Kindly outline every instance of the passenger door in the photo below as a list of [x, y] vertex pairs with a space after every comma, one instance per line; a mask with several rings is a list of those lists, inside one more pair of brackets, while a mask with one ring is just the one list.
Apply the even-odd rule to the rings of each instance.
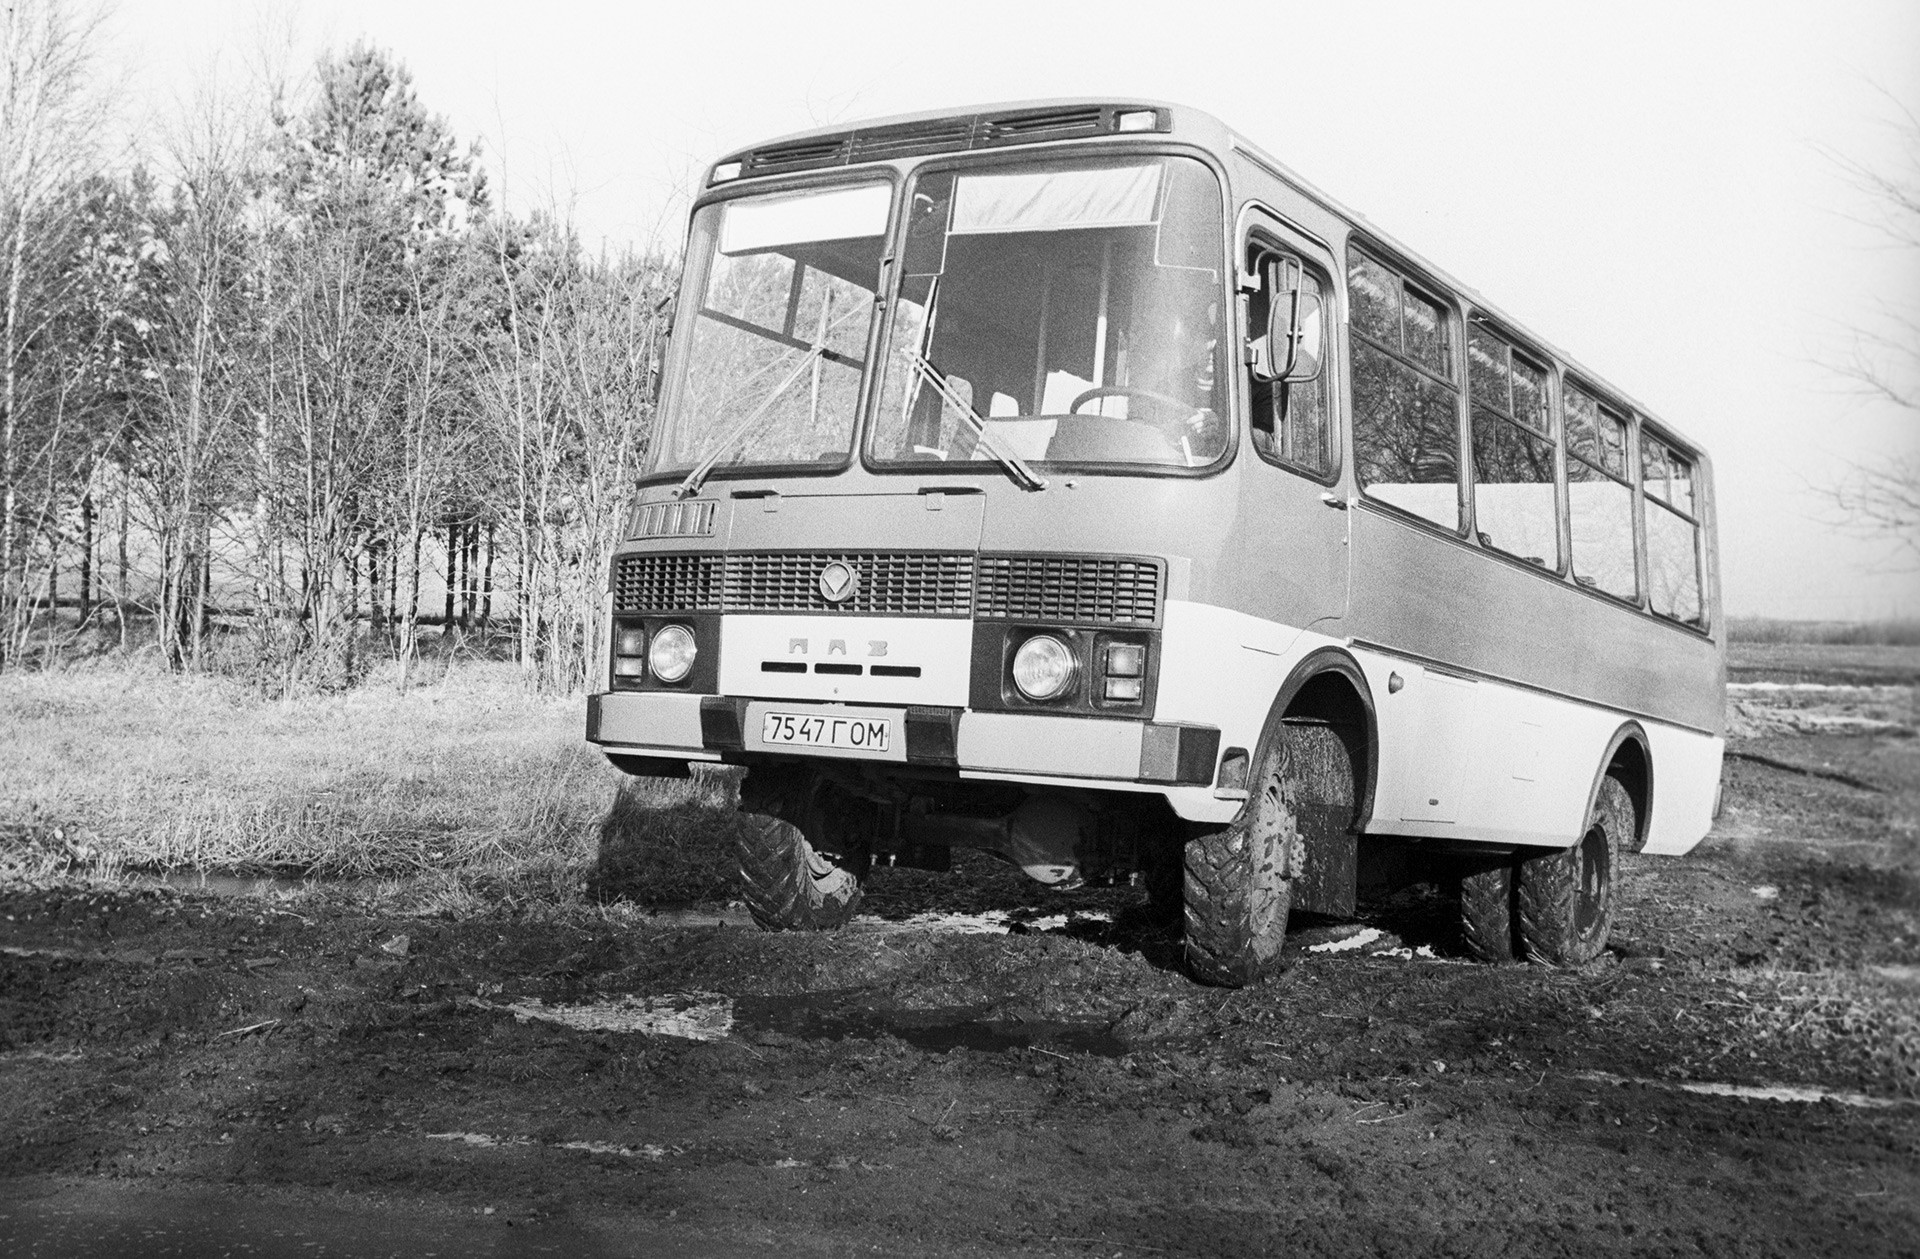
[[1255, 541], [1245, 561], [1261, 614], [1290, 627], [1340, 637], [1349, 599], [1348, 513], [1342, 489], [1342, 443], [1334, 394], [1336, 339], [1331, 333], [1338, 303], [1332, 258], [1324, 248], [1256, 208], [1243, 223], [1241, 295], [1242, 345], [1250, 345], [1266, 331], [1267, 312], [1275, 295], [1296, 287], [1319, 296], [1322, 306], [1318, 376], [1304, 383], [1268, 385], [1254, 378], [1249, 366], [1241, 364], [1254, 454], [1244, 478], [1247, 494], [1242, 508]]

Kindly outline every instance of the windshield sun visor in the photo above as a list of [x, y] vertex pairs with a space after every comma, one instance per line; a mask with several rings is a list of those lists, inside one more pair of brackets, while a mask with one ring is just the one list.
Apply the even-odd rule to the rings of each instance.
[[958, 180], [949, 235], [1050, 231], [1149, 226], [1155, 223], [1163, 167], [1155, 165], [1086, 170], [1000, 173], [961, 176]]
[[891, 198], [891, 188], [883, 183], [776, 197], [757, 197], [724, 203], [718, 251], [729, 256], [765, 251], [793, 245], [876, 237], [884, 235]]

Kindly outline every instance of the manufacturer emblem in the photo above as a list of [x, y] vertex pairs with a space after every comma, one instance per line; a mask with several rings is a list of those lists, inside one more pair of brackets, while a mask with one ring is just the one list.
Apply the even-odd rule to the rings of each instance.
[[820, 574], [817, 585], [822, 597], [830, 603], [844, 603], [856, 593], [859, 581], [857, 572], [849, 565], [843, 562], [836, 561], [827, 565]]

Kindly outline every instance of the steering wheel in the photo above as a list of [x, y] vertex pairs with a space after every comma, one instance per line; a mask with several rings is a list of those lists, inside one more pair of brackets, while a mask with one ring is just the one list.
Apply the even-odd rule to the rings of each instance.
[[1188, 415], [1203, 409], [1165, 394], [1129, 386], [1099, 386], [1087, 390], [1078, 395], [1069, 405], [1069, 413], [1078, 413], [1082, 404], [1091, 400], [1109, 396], [1136, 397], [1156, 402]]

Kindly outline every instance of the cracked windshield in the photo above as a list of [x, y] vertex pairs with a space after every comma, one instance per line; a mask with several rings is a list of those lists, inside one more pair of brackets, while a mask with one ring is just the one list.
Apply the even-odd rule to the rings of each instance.
[[705, 207], [696, 216], [689, 256], [709, 258], [696, 307], [683, 320], [680, 335], [690, 336], [683, 386], [655, 449], [653, 471], [711, 466], [838, 463], [849, 453], [891, 194], [884, 183], [814, 192], [750, 197]]
[[885, 382], [869, 448], [876, 461], [920, 465], [988, 460], [1194, 467], [1213, 463], [1226, 449], [1221, 203], [1215, 176], [1198, 160], [1171, 158], [927, 172], [915, 184]]

